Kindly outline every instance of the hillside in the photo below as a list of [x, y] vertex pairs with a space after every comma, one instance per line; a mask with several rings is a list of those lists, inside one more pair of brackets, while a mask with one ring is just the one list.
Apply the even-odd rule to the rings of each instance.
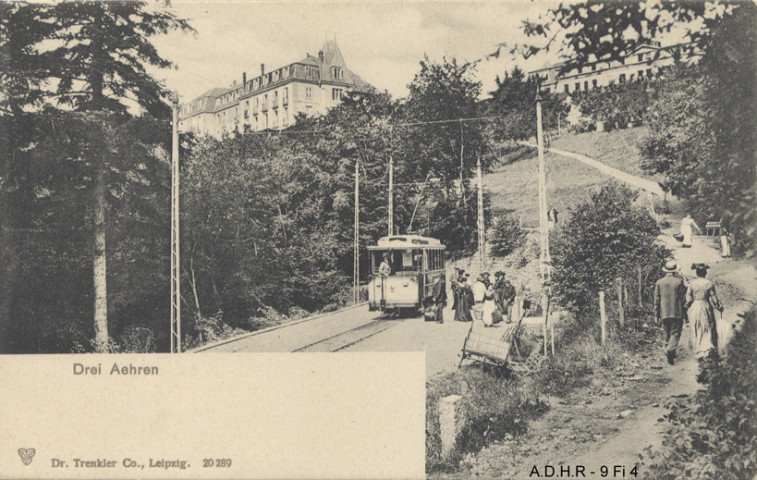
[[[538, 228], [538, 192], [537, 188], [538, 160], [534, 151], [533, 156], [498, 166], [484, 178], [485, 187], [491, 193], [492, 213], [494, 218], [506, 213], [513, 213], [521, 219], [525, 227]], [[637, 144], [647, 130], [642, 127], [609, 132], [595, 132], [573, 135], [564, 135], [553, 140], [550, 146], [590, 156], [608, 165], [636, 175], [641, 174], [640, 163], [641, 159]], [[547, 153], [546, 156], [548, 204], [554, 206], [559, 212], [566, 212], [572, 206], [586, 198], [591, 189], [609, 180], [610, 177], [575, 160]]]

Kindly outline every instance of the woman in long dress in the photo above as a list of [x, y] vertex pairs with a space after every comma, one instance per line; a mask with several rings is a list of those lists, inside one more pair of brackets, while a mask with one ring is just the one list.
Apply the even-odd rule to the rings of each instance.
[[693, 351], [698, 359], [711, 358], [717, 357], [718, 351], [718, 339], [714, 309], [719, 310], [722, 315], [723, 308], [716, 294], [714, 284], [705, 278], [708, 266], [702, 264], [696, 264], [691, 267], [696, 271], [697, 278], [689, 283], [686, 295], [686, 305], [688, 317], [693, 329], [691, 339]]
[[683, 238], [682, 243], [684, 247], [691, 247], [692, 241], [693, 229], [696, 229], [698, 233], [701, 233], [701, 230], [692, 218], [690, 214], [687, 214], [682, 220], [680, 228], [680, 232]]

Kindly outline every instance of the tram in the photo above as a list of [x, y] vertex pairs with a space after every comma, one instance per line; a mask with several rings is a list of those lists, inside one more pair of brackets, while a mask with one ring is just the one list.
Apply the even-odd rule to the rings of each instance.
[[[371, 264], [371, 279], [368, 286], [369, 310], [391, 311], [398, 313], [402, 310], [420, 311], [424, 306], [424, 302], [431, 297], [435, 285], [439, 282], [443, 282], [442, 288], [446, 288], [444, 251], [446, 247], [437, 239], [415, 235], [394, 235], [380, 238], [375, 246], [368, 246]], [[389, 275], [380, 275], [379, 270], [384, 254], [388, 254], [391, 271]]]

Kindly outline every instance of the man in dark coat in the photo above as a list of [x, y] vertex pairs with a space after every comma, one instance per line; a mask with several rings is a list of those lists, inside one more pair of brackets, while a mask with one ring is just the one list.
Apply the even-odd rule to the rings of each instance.
[[512, 321], [512, 305], [516, 295], [515, 287], [507, 280], [504, 272], [500, 271], [501, 283], [499, 299], [503, 309], [503, 315], [507, 314], [508, 323]]
[[436, 313], [435, 318], [438, 323], [444, 323], [443, 316], [443, 309], [446, 304], [447, 297], [446, 290], [446, 279], [443, 273], [434, 286], [432, 293], [432, 296]]
[[673, 261], [667, 261], [662, 270], [667, 274], [655, 283], [655, 317], [658, 322], [662, 322], [665, 330], [666, 354], [668, 363], [673, 365], [682, 330], [685, 311], [684, 306], [686, 289], [680, 277], [676, 276], [677, 264]]

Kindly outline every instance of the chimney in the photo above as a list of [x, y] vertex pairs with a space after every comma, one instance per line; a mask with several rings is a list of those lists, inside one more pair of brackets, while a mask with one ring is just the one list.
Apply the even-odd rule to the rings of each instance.
[[247, 82], [246, 72], [243, 72], [242, 74], [243, 86], [246, 86]]
[[320, 61], [323, 61], [324, 59], [324, 54], [323, 50], [320, 50], [318, 53], [318, 57]]
[[265, 64], [263, 63], [260, 64], [261, 70], [261, 76], [265, 75]]

